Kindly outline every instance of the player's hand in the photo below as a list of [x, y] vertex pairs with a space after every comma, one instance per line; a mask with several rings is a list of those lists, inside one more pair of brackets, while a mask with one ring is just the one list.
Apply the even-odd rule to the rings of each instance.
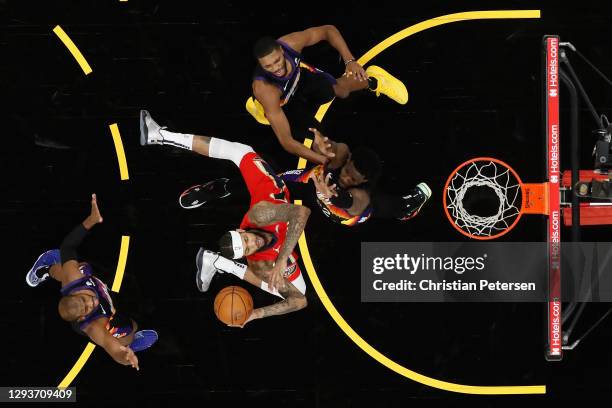
[[345, 71], [345, 75], [349, 77], [353, 76], [356, 80], [360, 81], [366, 81], [369, 79], [363, 67], [356, 61], [350, 61], [346, 66]]
[[97, 204], [97, 198], [96, 193], [92, 194], [91, 205], [91, 210], [90, 217], [98, 223], [104, 222]]
[[125, 352], [125, 360], [129, 365], [137, 370], [139, 370], [138, 359], [136, 355], [133, 350], [126, 346], [121, 346], [120, 348], [122, 352]]
[[251, 321], [254, 320], [261, 318], [261, 308], [257, 308], [259, 309], [254, 309], [249, 316], [245, 321], [245, 322], [240, 325], [236, 324], [228, 324], [229, 327], [244, 328], [245, 325]]
[[308, 128], [313, 133], [315, 146], [317, 146], [322, 155], [328, 158], [332, 158], [335, 157], [335, 153], [332, 150], [332, 145], [328, 142], [328, 138], [324, 136], [315, 128]]
[[91, 210], [89, 215], [83, 223], [86, 229], [91, 229], [95, 225], [104, 222], [97, 204], [97, 197], [95, 193], [91, 197]]
[[284, 282], [284, 272], [287, 267], [287, 260], [277, 260], [274, 266], [270, 272], [270, 278], [268, 284], [270, 291], [278, 290], [278, 288], [283, 286]]
[[331, 173], [328, 173], [324, 179], [323, 172], [312, 172], [310, 177], [313, 181], [315, 185], [318, 194], [324, 198], [328, 200], [332, 197], [338, 196], [337, 189], [337, 185], [331, 183]]

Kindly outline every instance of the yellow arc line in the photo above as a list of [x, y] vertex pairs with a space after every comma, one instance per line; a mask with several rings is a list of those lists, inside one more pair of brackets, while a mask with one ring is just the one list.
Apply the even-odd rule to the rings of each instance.
[[[300, 156], [298, 163], [298, 168], [301, 169], [305, 168], [307, 161], [307, 160], [301, 157]], [[313, 141], [310, 139], [306, 138], [303, 143], [307, 148], [310, 148], [312, 144]]]
[[121, 180], [124, 181], [129, 179], [129, 175], [128, 171], [127, 162], [119, 129], [117, 123], [112, 123], [114, 124], [109, 125], [113, 140], [119, 167]]
[[[318, 277], [310, 256], [305, 233], [299, 239], [300, 252], [308, 275], [317, 295], [332, 318], [347, 336], [359, 347], [378, 362], [397, 373], [412, 380], [431, 387], [453, 392], [473, 394], [546, 394], [546, 385], [520, 386], [475, 386], [452, 383], [435, 379], [415, 372], [399, 364], [382, 354], [361, 337], [346, 321], [335, 307], [327, 295]], [[482, 19], [505, 19], [540, 18], [540, 10], [502, 10], [498, 11], [476, 11], [452, 14], [434, 18], [409, 27], [387, 38], [371, 49], [358, 60], [359, 64], [364, 65], [387, 48], [409, 36], [427, 29], [454, 22]], [[321, 121], [333, 101], [320, 107], [316, 115], [316, 119]], [[300, 159], [297, 167], [301, 169], [306, 165], [306, 160]], [[296, 204], [301, 204], [301, 200], [295, 200]]]
[[78, 375], [82, 368], [85, 364], [95, 348], [95, 344], [89, 342], [76, 362], [72, 368], [58, 386], [58, 388], [65, 388], [69, 387], [73, 380]]
[[[358, 63], [363, 66], [389, 47], [410, 36], [425, 30], [446, 24], [469, 20], [496, 19], [524, 19], [541, 18], [541, 10], [494, 10], [492, 11], [476, 11], [457, 13], [436, 17], [416, 24], [406, 28], [394, 34], [377, 44], [358, 59]], [[331, 105], [332, 101], [321, 106], [314, 117], [321, 122], [325, 114]]]
[[85, 74], [86, 76], [92, 72], [92, 69], [80, 51], [74, 43], [61, 27], [58, 24], [53, 30], [53, 31], [65, 45], [76, 60]]
[[[96, 346], [96, 345], [90, 342], [89, 341], [82, 353], [68, 373], [58, 386], [58, 388], [68, 388], [72, 382], [80, 372], [88, 360]], [[129, 236], [122, 236], [120, 250], [119, 258], [113, 284], [111, 290], [118, 293], [121, 286], [128, 254], [130, 238]]]
[[118, 261], [114, 279], [111, 290], [118, 293], [120, 289], [122, 282], [123, 278], [129, 250], [130, 238], [129, 236], [122, 236], [120, 250], [119, 259]]

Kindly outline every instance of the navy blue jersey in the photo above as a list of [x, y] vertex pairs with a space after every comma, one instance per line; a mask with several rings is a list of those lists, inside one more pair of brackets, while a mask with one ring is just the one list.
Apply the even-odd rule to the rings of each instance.
[[87, 290], [91, 292], [98, 300], [99, 304], [90, 314], [86, 316], [84, 320], [77, 322], [77, 327], [79, 331], [83, 331], [92, 321], [104, 317], [111, 319], [115, 313], [115, 309], [106, 284], [94, 276], [91, 266], [87, 263], [79, 264], [79, 269], [84, 276], [70, 283], [61, 289], [62, 296], [66, 296], [78, 291]]
[[301, 70], [304, 69], [313, 74], [320, 74], [332, 85], [336, 83], [336, 79], [331, 75], [307, 64], [302, 61], [302, 55], [298, 52], [282, 41], [276, 40], [281, 47], [285, 58], [290, 64], [292, 68], [290, 73], [283, 77], [278, 77], [265, 70], [258, 64], [253, 75], [253, 80], [262, 80], [278, 87], [281, 91], [281, 106], [287, 103], [290, 99], [297, 91], [300, 78], [302, 74]]

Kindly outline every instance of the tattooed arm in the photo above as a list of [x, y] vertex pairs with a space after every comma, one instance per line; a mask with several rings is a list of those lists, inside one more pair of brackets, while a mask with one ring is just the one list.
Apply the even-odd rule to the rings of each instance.
[[284, 300], [271, 305], [260, 308], [254, 309], [250, 316], [241, 327], [243, 327], [249, 322], [253, 320], [278, 315], [286, 314], [305, 308], [307, 305], [307, 299], [299, 290], [285, 279], [286, 284], [281, 288], [279, 288], [279, 292], [284, 298]]
[[308, 207], [290, 204], [274, 204], [270, 202], [261, 201], [252, 207], [248, 214], [248, 218], [255, 226], [266, 226], [278, 222], [287, 222], [288, 226], [285, 240], [280, 248], [278, 257], [272, 270], [270, 276], [269, 285], [272, 290], [276, 288], [280, 289], [279, 285], [283, 285], [283, 273], [286, 268], [288, 259], [303, 231], [311, 211]]

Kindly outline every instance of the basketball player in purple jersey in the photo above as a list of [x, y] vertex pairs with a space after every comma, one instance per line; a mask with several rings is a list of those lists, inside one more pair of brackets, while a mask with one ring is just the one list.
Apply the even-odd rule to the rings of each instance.
[[40, 255], [26, 276], [28, 286], [35, 287], [50, 277], [60, 282], [62, 286], [61, 291], [62, 297], [59, 303], [58, 310], [61, 318], [71, 323], [73, 329], [104, 349], [117, 363], [139, 369], [138, 359], [134, 353], [149, 347], [158, 339], [154, 330], [144, 330], [136, 332], [137, 323], [116, 311], [107, 286], [93, 275], [93, 271], [89, 263], [78, 263], [76, 249], [92, 227], [103, 221], [97, 205], [96, 195], [92, 194], [91, 211], [89, 216], [66, 236], [59, 249], [50, 250]]
[[[346, 98], [352, 91], [369, 89], [379, 95], [384, 94], [400, 104], [405, 104], [408, 100], [408, 93], [403, 83], [378, 66], [370, 66], [365, 70], [356, 60], [337, 28], [332, 24], [308, 29], [283, 36], [276, 40], [269, 37], [262, 38], [255, 43], [253, 51], [258, 63], [253, 77], [252, 88], [256, 101], [248, 100], [247, 109], [261, 123], [269, 123], [282, 146], [288, 152], [302, 157], [316, 164], [326, 164], [333, 156], [332, 152], [316, 152], [309, 149], [300, 142], [294, 139], [294, 135], [301, 138], [306, 137], [310, 127], [319, 127], [313, 118], [319, 106], [330, 101], [335, 97]], [[305, 48], [316, 44], [324, 40], [338, 51], [345, 64], [345, 73], [338, 80], [329, 74], [303, 62], [301, 52]]]

